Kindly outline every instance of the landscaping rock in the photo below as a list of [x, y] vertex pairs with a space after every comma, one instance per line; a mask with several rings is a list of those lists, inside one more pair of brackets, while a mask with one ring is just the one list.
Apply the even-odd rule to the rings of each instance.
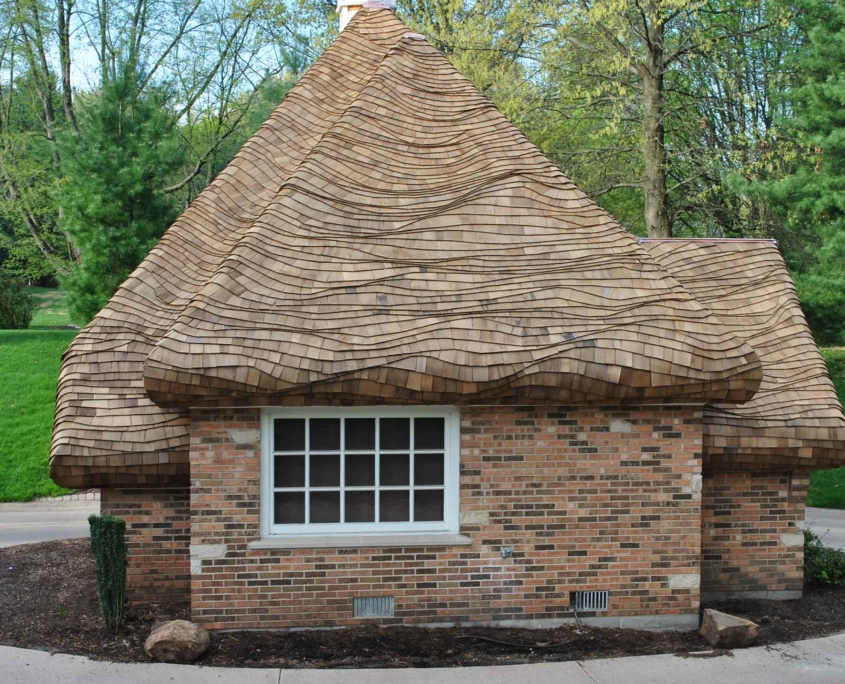
[[749, 647], [753, 645], [759, 635], [759, 627], [754, 622], [711, 609], [705, 609], [701, 633], [714, 648], [728, 649]]
[[145, 643], [145, 652], [157, 661], [170, 663], [191, 662], [200, 657], [207, 649], [210, 643], [210, 636], [207, 630], [200, 626], [186, 620], [167, 621], [155, 624]]

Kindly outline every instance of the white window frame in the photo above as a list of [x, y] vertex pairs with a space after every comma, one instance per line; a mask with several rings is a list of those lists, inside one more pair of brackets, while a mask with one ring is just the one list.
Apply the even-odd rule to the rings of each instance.
[[[308, 535], [354, 536], [387, 533], [455, 533], [459, 532], [460, 410], [450, 406], [427, 406], [423, 407], [323, 407], [295, 408], [271, 407], [262, 409], [261, 422], [261, 536], [266, 538]], [[406, 418], [429, 418], [442, 417], [444, 421], [444, 521], [369, 523], [321, 523], [275, 524], [273, 518], [274, 490], [274, 419], [323, 418]], [[413, 461], [410, 467], [413, 478]], [[341, 439], [345, 433], [341, 427]], [[341, 452], [345, 453], [341, 440]], [[436, 453], [440, 450], [425, 450]], [[376, 498], [379, 491], [376, 485]], [[410, 504], [413, 513], [413, 500]]]

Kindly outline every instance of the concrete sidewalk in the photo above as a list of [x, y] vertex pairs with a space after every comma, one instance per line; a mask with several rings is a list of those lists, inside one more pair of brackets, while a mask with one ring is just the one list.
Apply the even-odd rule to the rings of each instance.
[[824, 544], [839, 549], [845, 549], [845, 510], [812, 508], [807, 506], [805, 513], [806, 526], [820, 536]]
[[87, 518], [92, 514], [99, 513], [100, 507], [99, 501], [72, 502], [64, 501], [60, 502], [0, 503], [0, 548], [16, 545], [62, 539], [85, 537], [89, 535]]
[[78, 656], [50, 655], [46, 652], [0, 647], [0, 669], [3, 681], [12, 684], [157, 684], [161, 682], [236, 684], [391, 684], [401, 680], [402, 684], [513, 684], [518, 681], [539, 684], [840, 684], [845, 680], [845, 633], [836, 636], [781, 645], [738, 650], [731, 654], [714, 657], [680, 657], [672, 655], [647, 656], [546, 664], [490, 667], [439, 669], [290, 670], [270, 669], [237, 669], [155, 664], [117, 664], [92, 661]]

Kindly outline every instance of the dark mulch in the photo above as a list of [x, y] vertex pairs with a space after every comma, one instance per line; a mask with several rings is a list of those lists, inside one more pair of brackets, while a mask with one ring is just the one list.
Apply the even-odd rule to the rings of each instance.
[[[696, 633], [656, 633], [632, 630], [588, 629], [580, 638], [573, 627], [545, 630], [468, 628], [443, 629], [362, 627], [349, 629], [290, 632], [259, 631], [214, 633], [210, 650], [200, 661], [201, 665], [263, 667], [422, 667], [543, 662], [664, 653], [687, 654], [708, 649], [706, 642]], [[125, 626], [117, 635], [102, 627], [94, 583], [94, 566], [86, 540], [68, 540], [0, 549], [0, 644], [84, 655], [97, 659], [127, 662], [148, 661], [142, 645], [156, 620], [190, 617], [186, 603], [129, 609]], [[808, 587], [804, 598], [798, 601], [733, 601], [709, 606], [757, 621], [761, 626], [761, 645], [819, 636], [845, 630], [845, 588], [821, 589]], [[518, 644], [511, 647], [464, 637], [475, 635]]]

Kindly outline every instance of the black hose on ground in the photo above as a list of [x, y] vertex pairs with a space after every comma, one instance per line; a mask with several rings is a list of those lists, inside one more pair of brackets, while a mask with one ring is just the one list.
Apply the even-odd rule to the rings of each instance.
[[480, 635], [463, 635], [455, 637], [456, 640], [475, 640], [511, 648], [525, 650], [548, 650], [562, 648], [575, 643], [581, 639], [586, 633], [584, 628], [576, 611], [573, 609], [574, 615], [578, 630], [577, 637], [563, 641], [537, 645], [519, 643], [506, 641]]

